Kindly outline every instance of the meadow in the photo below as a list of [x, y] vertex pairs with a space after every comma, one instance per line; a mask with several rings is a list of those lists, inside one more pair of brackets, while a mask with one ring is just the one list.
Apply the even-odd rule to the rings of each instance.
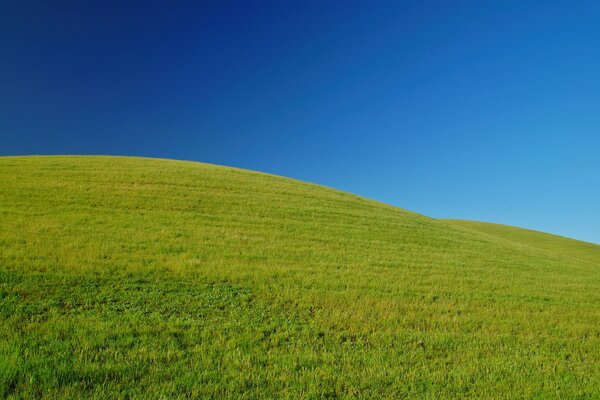
[[351, 398], [600, 399], [600, 246], [503, 225], [435, 219], [333, 189], [273, 175], [194, 162], [124, 157], [29, 156], [0, 158], [0, 397], [13, 399], [38, 398], [173, 398], [290, 399]]

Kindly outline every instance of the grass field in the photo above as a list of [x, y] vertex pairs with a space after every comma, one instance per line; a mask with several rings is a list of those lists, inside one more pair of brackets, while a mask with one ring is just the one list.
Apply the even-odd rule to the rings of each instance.
[[381, 398], [600, 399], [600, 246], [511, 227], [479, 223], [437, 220], [336, 190], [281, 177], [200, 163], [124, 157], [0, 157], [0, 398], [233, 398]]

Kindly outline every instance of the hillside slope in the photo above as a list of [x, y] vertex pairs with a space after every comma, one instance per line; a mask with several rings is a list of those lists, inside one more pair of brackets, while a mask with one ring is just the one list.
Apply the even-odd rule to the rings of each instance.
[[22, 398], [218, 397], [223, 398], [385, 398], [592, 398], [600, 396], [600, 270], [597, 265], [567, 252], [560, 257], [538, 248], [433, 219], [336, 190], [271, 175], [199, 163], [124, 157], [0, 157], [0, 396]]
[[592, 243], [585, 242], [537, 231], [510, 226], [492, 223], [474, 221], [456, 220], [444, 220], [456, 226], [460, 226], [480, 232], [502, 239], [544, 250], [557, 257], [564, 258], [573, 258], [588, 261], [595, 264], [600, 268], [600, 246]]

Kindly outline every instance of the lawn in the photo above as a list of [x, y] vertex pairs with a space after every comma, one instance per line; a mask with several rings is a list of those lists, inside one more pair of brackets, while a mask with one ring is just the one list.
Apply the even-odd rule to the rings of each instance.
[[600, 246], [500, 225], [438, 220], [337, 190], [277, 176], [200, 163], [128, 157], [0, 157], [0, 397], [15, 398], [279, 398], [355, 398], [600, 399]]

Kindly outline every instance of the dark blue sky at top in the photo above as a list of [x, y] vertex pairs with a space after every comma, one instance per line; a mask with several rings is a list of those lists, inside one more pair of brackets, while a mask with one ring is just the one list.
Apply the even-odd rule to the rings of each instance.
[[270, 172], [335, 187], [432, 216], [492, 221], [539, 229], [600, 243], [600, 2], [558, 1], [390, 1], [386, 2], [346, 1], [261, 1], [132, 2], [112, 1], [11, 1], [0, 2], [0, 155], [35, 154], [120, 154], [195, 160]]

